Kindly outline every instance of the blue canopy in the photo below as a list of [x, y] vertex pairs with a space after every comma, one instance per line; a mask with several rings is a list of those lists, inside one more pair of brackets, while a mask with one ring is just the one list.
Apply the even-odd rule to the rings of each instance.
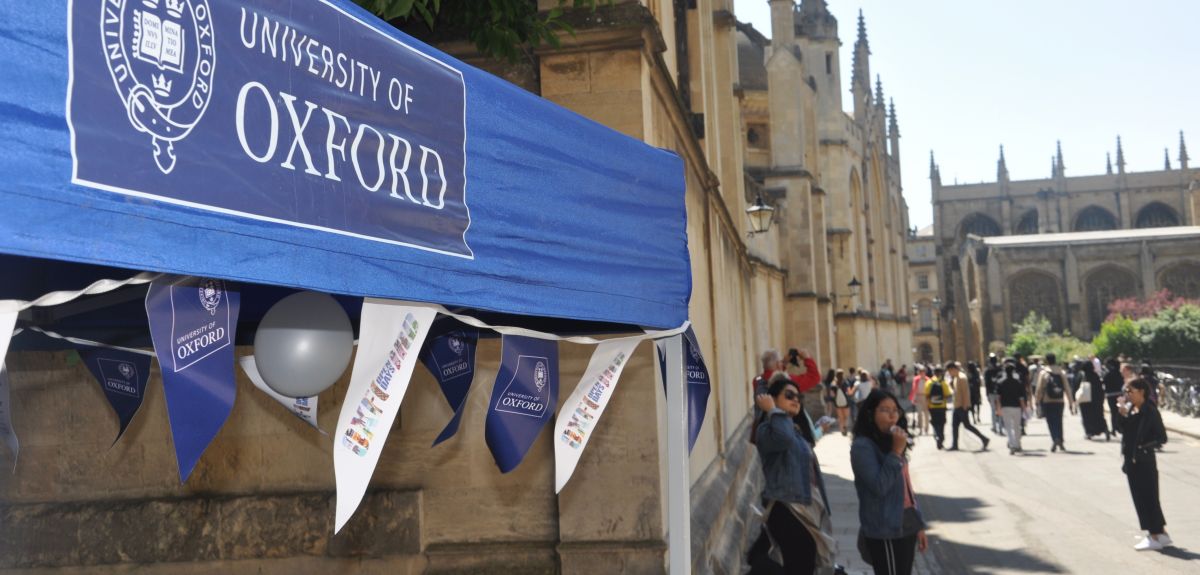
[[230, 0], [55, 0], [36, 4], [0, 3], [0, 254], [45, 259], [5, 258], [4, 276], [47, 277], [47, 287], [63, 289], [45, 269], [59, 261], [214, 277], [348, 295], [425, 301], [502, 313], [668, 328], [687, 319], [690, 287], [682, 161], [675, 155], [621, 135], [414, 40], [345, 0], [305, 0], [247, 3]]

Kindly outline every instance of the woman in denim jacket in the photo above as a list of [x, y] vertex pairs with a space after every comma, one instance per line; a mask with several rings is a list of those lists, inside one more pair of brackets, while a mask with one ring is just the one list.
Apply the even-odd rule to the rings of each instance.
[[761, 457], [766, 484], [763, 494], [767, 515], [766, 526], [774, 555], [781, 556], [784, 572], [810, 574], [818, 567], [831, 567], [835, 543], [830, 535], [828, 510], [815, 455], [797, 422], [802, 411], [802, 397], [796, 385], [785, 378], [773, 378], [766, 394], [756, 395], [756, 405], [767, 415], [756, 431], [756, 446]]
[[855, 485], [859, 501], [860, 535], [860, 550], [873, 566], [876, 575], [907, 575], [911, 573], [916, 549], [924, 552], [927, 547], [924, 521], [918, 508], [908, 471], [906, 455], [909, 448], [905, 417], [894, 394], [876, 389], [863, 403], [855, 423], [851, 457]]

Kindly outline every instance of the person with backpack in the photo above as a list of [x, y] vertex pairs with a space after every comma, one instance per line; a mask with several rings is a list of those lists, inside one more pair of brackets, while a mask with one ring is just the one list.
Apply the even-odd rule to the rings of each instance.
[[1093, 362], [1084, 360], [1080, 365], [1081, 381], [1079, 388], [1076, 392], [1076, 397], [1086, 438], [1090, 439], [1104, 434], [1106, 442], [1112, 438], [1104, 417], [1104, 408], [1103, 391], [1101, 379], [1095, 372]]
[[928, 365], [924, 366], [917, 365], [915, 369], [914, 379], [910, 390], [909, 401], [913, 404], [916, 418], [913, 431], [926, 436], [929, 432], [929, 416], [925, 392], [926, 383], [933, 377], [932, 367]]
[[1063, 437], [1063, 421], [1064, 407], [1069, 404], [1071, 415], [1075, 414], [1077, 409], [1074, 397], [1070, 392], [1066, 376], [1057, 361], [1056, 354], [1048, 353], [1045, 357], [1045, 367], [1039, 371], [1035, 393], [1035, 399], [1041, 407], [1042, 412], [1047, 421], [1052, 441], [1052, 452], [1059, 450], [1066, 452]]
[[1002, 414], [998, 400], [998, 386], [1000, 381], [1006, 377], [1005, 371], [999, 367], [999, 360], [995, 353], [990, 353], [988, 359], [988, 365], [983, 374], [987, 401], [991, 412], [991, 425], [993, 433], [999, 435], [1003, 434], [1003, 425]]
[[951, 390], [943, 380], [944, 370], [938, 366], [934, 371], [934, 375], [926, 382], [924, 392], [926, 399], [926, 403], [933, 429], [937, 449], [941, 451], [944, 447], [944, 435], [946, 419], [947, 400], [951, 394]]
[[842, 435], [846, 437], [848, 430], [848, 425], [852, 424], [850, 417], [851, 400], [849, 395], [850, 391], [850, 383], [847, 381], [845, 371], [839, 368], [835, 373], [832, 389], [833, 394], [833, 402], [836, 414], [837, 424]]
[[1027, 407], [1028, 396], [1026, 386], [1021, 381], [1013, 363], [1005, 363], [1003, 370], [1003, 376], [996, 385], [996, 405], [994, 409], [1000, 412], [1004, 420], [1003, 426], [1007, 436], [1007, 444], [1011, 455], [1022, 452], [1020, 425]]
[[949, 362], [946, 366], [946, 385], [953, 389], [952, 444], [949, 451], [958, 451], [959, 428], [964, 425], [967, 431], [976, 435], [981, 441], [983, 445], [982, 450], [986, 451], [990, 440], [975, 428], [970, 421], [970, 412], [972, 408], [973, 395], [970, 391], [971, 386], [967, 378], [962, 375], [956, 362]]

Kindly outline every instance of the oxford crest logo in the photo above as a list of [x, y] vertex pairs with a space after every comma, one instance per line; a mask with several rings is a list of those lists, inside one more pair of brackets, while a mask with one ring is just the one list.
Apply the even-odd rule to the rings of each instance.
[[135, 370], [132, 364], [123, 362], [118, 365], [118, 371], [121, 375], [123, 377], [127, 380], [134, 378]]
[[534, 382], [539, 392], [542, 392], [547, 382], [547, 367], [544, 361], [538, 361], [534, 369]]
[[211, 12], [208, 0], [107, 0], [104, 5], [101, 21], [101, 36], [107, 65], [132, 127], [150, 136], [153, 156], [160, 172], [168, 174], [175, 168], [176, 158], [174, 144], [186, 138], [203, 116], [211, 98], [212, 81], [215, 70], [215, 54]]
[[202, 305], [210, 314], [215, 316], [217, 310], [220, 304], [223, 291], [219, 280], [207, 279], [202, 281], [198, 289], [199, 293], [199, 297]]
[[464, 345], [462, 340], [457, 336], [450, 336], [448, 339], [448, 345], [452, 352], [457, 355], [461, 356], [464, 350]]

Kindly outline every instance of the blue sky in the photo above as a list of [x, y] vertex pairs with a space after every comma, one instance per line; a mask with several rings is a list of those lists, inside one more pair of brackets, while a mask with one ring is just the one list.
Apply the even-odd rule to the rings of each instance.
[[[903, 185], [913, 226], [932, 223], [928, 174], [929, 152], [935, 152], [944, 183], [994, 181], [999, 147], [1003, 143], [1010, 176], [1015, 180], [1049, 177], [1056, 141], [1061, 139], [1067, 176], [1105, 173], [1105, 152], [1115, 153], [1117, 135], [1121, 135], [1128, 171], [1161, 170], [1164, 147], [1169, 147], [1172, 167], [1177, 168], [1179, 130], [1185, 131], [1194, 167], [1200, 167], [1200, 42], [1200, 2], [1188, 0], [828, 0], [829, 8], [838, 19], [842, 43], [843, 83], [848, 82], [858, 10], [864, 11], [871, 50], [871, 71], [882, 78], [885, 95], [895, 100], [900, 129]], [[734, 0], [737, 16], [770, 37], [768, 0]]]

